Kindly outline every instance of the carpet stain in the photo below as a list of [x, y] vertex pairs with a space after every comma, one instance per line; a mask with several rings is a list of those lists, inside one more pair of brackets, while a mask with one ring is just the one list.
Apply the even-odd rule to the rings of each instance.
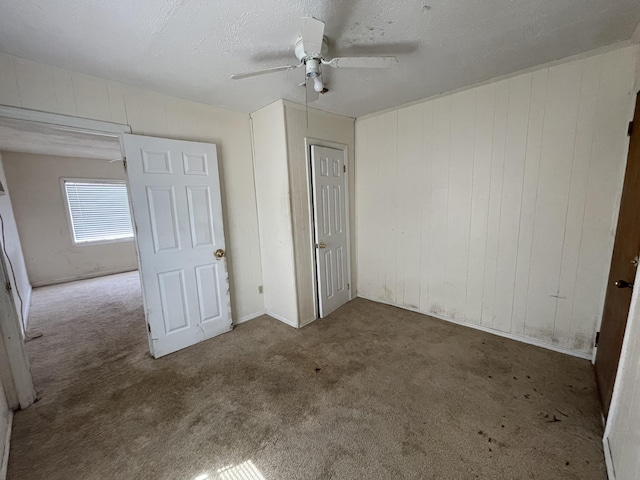
[[154, 479], [189, 480], [206, 473], [209, 480], [220, 478], [217, 470], [251, 461], [266, 480], [321, 479], [528, 479], [605, 480], [598, 398], [589, 362], [438, 320], [426, 316], [357, 298], [328, 317], [298, 331], [266, 316], [241, 325], [231, 332], [154, 361], [149, 355], [137, 272], [34, 290], [30, 326], [44, 336], [27, 344], [40, 402], [15, 414], [9, 464], [9, 480], [104, 479]]

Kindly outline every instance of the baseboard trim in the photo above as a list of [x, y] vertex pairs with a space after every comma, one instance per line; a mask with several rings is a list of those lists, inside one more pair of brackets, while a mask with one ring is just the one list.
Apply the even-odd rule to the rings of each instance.
[[4, 451], [2, 454], [2, 460], [0, 466], [0, 480], [6, 480], [7, 475], [8, 463], [10, 447], [10, 443], [12, 428], [13, 415], [13, 411], [9, 411], [9, 414], [7, 420], [7, 429], [5, 438]]
[[592, 361], [592, 353], [581, 352], [532, 338], [501, 331], [480, 325], [474, 324], [452, 319], [442, 316], [401, 305], [358, 294], [358, 297], [379, 303], [381, 303], [433, 317], [444, 321], [471, 328], [506, 338], [528, 344], [576, 357]]
[[263, 310], [243, 317], [238, 320], [234, 323], [234, 325], [238, 325], [249, 321], [264, 315], [267, 314], [266, 310]]
[[608, 437], [603, 437], [603, 448], [608, 478], [610, 480], [616, 480], [615, 471], [613, 463], [613, 460], [608, 439]]
[[292, 321], [284, 317], [274, 313], [267, 310], [265, 313], [266, 313], [266, 315], [270, 316], [292, 327], [297, 329], [298, 325]]
[[106, 271], [96, 272], [69, 277], [65, 277], [58, 279], [43, 281], [32, 282], [32, 286], [35, 288], [46, 286], [54, 285], [76, 281], [83, 280], [105, 276], [118, 274], [123, 273], [132, 272], [138, 270], [137, 265], [135, 268], [131, 268], [111, 270]]

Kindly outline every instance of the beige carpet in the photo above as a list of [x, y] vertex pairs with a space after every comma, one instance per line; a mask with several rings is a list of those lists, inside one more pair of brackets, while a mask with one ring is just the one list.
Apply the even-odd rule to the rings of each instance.
[[45, 336], [27, 343], [40, 402], [15, 416], [9, 466], [9, 480], [103, 479], [244, 480], [343, 479], [605, 479], [597, 396], [590, 366], [588, 362], [364, 300], [354, 300], [330, 317], [297, 331], [267, 316], [253, 320], [222, 336], [156, 361], [148, 353], [136, 273], [35, 290], [31, 327]]

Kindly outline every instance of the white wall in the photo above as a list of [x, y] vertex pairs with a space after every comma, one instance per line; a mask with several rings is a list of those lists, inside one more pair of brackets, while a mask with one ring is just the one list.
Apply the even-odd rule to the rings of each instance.
[[[315, 299], [313, 257], [315, 251], [311, 234], [310, 201], [310, 181], [305, 144], [305, 138], [309, 138], [347, 145], [348, 158], [350, 206], [352, 276], [355, 277], [356, 267], [354, 219], [355, 221], [355, 120], [349, 117], [328, 113], [312, 108], [308, 109], [308, 125], [304, 106], [284, 101], [285, 116], [291, 197], [295, 267], [299, 322], [301, 326], [316, 319], [314, 304]], [[351, 282], [352, 292], [355, 292], [355, 278]]]
[[26, 331], [30, 305], [32, 289], [26, 266], [13, 208], [10, 190], [5, 173], [4, 164], [5, 158], [0, 153], [0, 181], [5, 189], [6, 195], [0, 196], [0, 211], [4, 224], [4, 235], [6, 250], [12, 265], [15, 278], [11, 274], [11, 268], [8, 261], [6, 261], [9, 272], [9, 278], [12, 288], [12, 293], [16, 307], [21, 312], [22, 330]]
[[125, 180], [125, 173], [122, 162], [111, 163], [107, 160], [87, 159], [4, 152], [3, 159], [6, 176], [14, 206], [14, 211], [30, 280], [34, 287], [138, 269], [135, 246], [133, 241], [94, 245], [74, 245], [69, 225], [66, 202], [61, 185], [61, 178]]
[[299, 325], [297, 306], [293, 244], [290, 189], [287, 159], [287, 146], [283, 106], [281, 102], [276, 102], [250, 115], [252, 119], [256, 193], [257, 199], [264, 287], [264, 299], [266, 312], [284, 322], [295, 327]]
[[637, 480], [640, 467], [640, 413], [640, 291], [636, 288], [633, 294], [629, 317], [626, 329], [624, 342], [615, 385], [614, 393], [604, 438], [604, 447], [611, 479], [613, 480], [612, 472], [615, 471], [615, 480]]
[[358, 293], [362, 296], [587, 356], [591, 353], [596, 325], [601, 315], [626, 155], [626, 126], [632, 111], [636, 47], [629, 47], [563, 63], [358, 120], [356, 126], [358, 270]]
[[231, 288], [233, 317], [236, 322], [264, 312], [263, 296], [258, 293], [258, 286], [262, 284], [262, 279], [252, 160], [249, 116], [138, 89], [121, 84], [0, 53], [0, 104], [131, 125], [132, 133], [172, 138], [217, 143], [222, 183], [228, 258]]

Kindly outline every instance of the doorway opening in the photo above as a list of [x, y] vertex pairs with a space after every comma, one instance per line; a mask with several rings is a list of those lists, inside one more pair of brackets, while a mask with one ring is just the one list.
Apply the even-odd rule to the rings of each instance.
[[[0, 106], [0, 150], [31, 155], [82, 158], [83, 167], [101, 165], [119, 172], [83, 173], [78, 165], [70, 171], [54, 170], [50, 162], [29, 167], [15, 190], [20, 196], [32, 192], [14, 204], [20, 209], [28, 208], [32, 200], [39, 199], [40, 205], [23, 216], [22, 229], [29, 232], [20, 234], [11, 203], [7, 203], [15, 234], [12, 242], [23, 266], [20, 283], [30, 292], [33, 284], [37, 287], [139, 269], [139, 283], [126, 276], [68, 286], [63, 291], [74, 296], [92, 286], [100, 292], [83, 296], [92, 303], [93, 315], [98, 316], [106, 309], [113, 309], [113, 295], [96, 300], [111, 289], [116, 280], [125, 281], [124, 293], [134, 294], [123, 304], [138, 304], [150, 353], [156, 358], [190, 346], [232, 329], [231, 304], [226, 260], [221, 191], [216, 145], [212, 144], [132, 135], [128, 126]], [[27, 326], [28, 313], [11, 306], [11, 316], [0, 316], [0, 329], [11, 328], [21, 333], [8, 339], [20, 354], [20, 371], [11, 367], [11, 375], [23, 381], [26, 401], [12, 402], [11, 408], [26, 407], [36, 399], [23, 337]], [[30, 281], [22, 249], [25, 241], [35, 241], [39, 246], [30, 252], [47, 253], [42, 261], [31, 265], [47, 267]], [[79, 276], [75, 269], [67, 276], [59, 273], [82, 253], [87, 257], [90, 269]], [[10, 183], [15, 186], [24, 162], [8, 162]], [[52, 232], [67, 236], [67, 246], [49, 251]], [[95, 355], [103, 347], [104, 332], [82, 352]], [[111, 259], [118, 268], [113, 271], [103, 268], [105, 259]], [[42, 294], [43, 298], [58, 298], [62, 291], [54, 289], [51, 295]], [[50, 223], [55, 216], [48, 208], [54, 205], [57, 209], [57, 221]], [[48, 199], [41, 198], [48, 189], [57, 192]], [[16, 305], [29, 307], [20, 294]], [[70, 305], [62, 303], [63, 313], [71, 311]], [[102, 253], [92, 256], [89, 251], [100, 248]], [[53, 281], [45, 275], [52, 273], [59, 276]], [[55, 183], [54, 187], [42, 180], [42, 176]], [[25, 225], [46, 229], [28, 230]], [[113, 346], [121, 344], [114, 335]], [[101, 323], [109, 327], [108, 317]], [[68, 333], [60, 338], [76, 336]], [[68, 319], [73, 325], [80, 321]]]
[[[122, 357], [127, 350], [140, 355], [146, 354], [144, 314], [137, 270], [138, 266], [118, 131], [98, 132], [87, 128], [51, 124], [31, 118], [15, 118], [14, 111], [8, 117], [0, 115], [1, 182], [6, 193], [0, 199], [6, 263], [22, 342], [31, 372], [28, 378], [40, 395], [46, 396], [54, 390], [82, 379], [81, 373], [94, 362]], [[113, 126], [114, 130], [128, 131], [127, 126]], [[38, 119], [53, 120], [47, 113]]]

